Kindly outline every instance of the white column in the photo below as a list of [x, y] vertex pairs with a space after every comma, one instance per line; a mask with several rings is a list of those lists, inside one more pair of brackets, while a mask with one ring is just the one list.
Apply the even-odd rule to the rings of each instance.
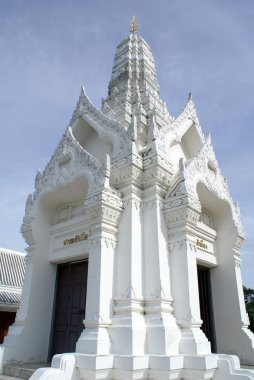
[[139, 193], [135, 186], [131, 186], [125, 191], [124, 204], [124, 210], [119, 229], [119, 243], [118, 252], [116, 258], [116, 279], [115, 286], [114, 309], [115, 314], [112, 323], [111, 334], [114, 344], [114, 353], [121, 355], [144, 355], [145, 339], [146, 331], [144, 313], [143, 284], [142, 236], [141, 216], [141, 201], [138, 195]]
[[170, 264], [172, 280], [172, 287], [174, 314], [178, 323], [181, 328], [180, 353], [187, 354], [207, 354], [211, 353], [210, 343], [203, 332], [200, 328], [202, 323], [200, 316], [200, 311], [196, 255], [195, 240], [195, 231], [194, 227], [198, 221], [201, 208], [199, 201], [186, 193], [181, 192], [165, 200], [164, 209], [164, 213], [167, 225], [168, 231], [170, 258]]
[[195, 244], [188, 235], [179, 240], [169, 242], [171, 269], [174, 299], [174, 309], [177, 322], [181, 327], [180, 353], [187, 354], [207, 354], [211, 353], [210, 343], [200, 328], [202, 324], [202, 321], [200, 317], [200, 310], [197, 269]]
[[117, 245], [117, 229], [121, 214], [122, 208], [122, 203], [117, 194], [108, 188], [104, 188], [102, 192], [85, 200], [85, 211], [89, 214], [91, 225], [91, 234], [89, 256], [86, 309], [85, 322], [84, 320], [85, 328], [76, 345], [76, 352], [97, 355], [107, 355], [111, 353], [112, 349], [108, 329], [111, 323], [113, 308], [113, 293], [115, 253]]
[[217, 345], [219, 352], [234, 354], [238, 356], [243, 363], [254, 365], [254, 334], [248, 328], [249, 323], [244, 301], [241, 271], [240, 247], [243, 240], [243, 236], [236, 236], [236, 230], [231, 221], [226, 220], [223, 225], [218, 228], [217, 253], [219, 266], [211, 270], [211, 280], [213, 296], [216, 335]]
[[145, 278], [145, 309], [147, 329], [147, 352], [156, 355], [174, 355], [179, 353], [180, 330], [173, 315], [173, 311], [170, 282], [170, 272], [167, 248], [167, 230], [164, 221], [164, 217], [161, 210], [162, 200], [161, 196], [157, 194], [155, 189], [155, 193], [152, 199], [144, 202], [143, 220], [144, 226], [143, 240], [144, 242], [144, 256]]
[[91, 240], [91, 247], [89, 251], [89, 261], [87, 285], [86, 313], [84, 322], [85, 328], [80, 337], [76, 345], [76, 352], [81, 353], [100, 355], [108, 355], [111, 351], [110, 339], [108, 333], [108, 328], [111, 323], [112, 314], [111, 310], [112, 304], [113, 278], [114, 258], [116, 245], [116, 241], [111, 238], [98, 237]]

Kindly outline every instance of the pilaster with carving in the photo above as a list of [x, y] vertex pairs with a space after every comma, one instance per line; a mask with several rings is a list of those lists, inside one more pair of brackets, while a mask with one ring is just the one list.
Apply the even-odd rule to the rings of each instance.
[[25, 261], [26, 265], [20, 305], [16, 315], [15, 321], [13, 325], [9, 329], [8, 334], [5, 338], [5, 344], [11, 346], [15, 345], [17, 340], [19, 336], [22, 332], [26, 324], [27, 320], [27, 315], [29, 307], [30, 297], [32, 282], [33, 268], [35, 256], [35, 240], [33, 234], [32, 228], [34, 220], [34, 207], [31, 194], [27, 197], [26, 208], [26, 213], [21, 228], [21, 232], [27, 244]]
[[164, 196], [163, 192], [160, 186], [155, 184], [144, 192], [148, 197], [143, 202], [146, 207], [143, 206], [143, 228], [144, 276], [145, 313], [147, 329], [147, 353], [154, 355], [174, 355], [179, 353], [180, 330], [173, 315], [173, 300], [171, 294], [171, 281], [170, 266], [167, 251], [167, 231], [162, 211]]
[[102, 191], [87, 197], [84, 202], [84, 211], [89, 215], [91, 236], [90, 235], [89, 264], [87, 289], [86, 312], [84, 323], [85, 328], [78, 341], [76, 347], [76, 352], [89, 354], [102, 355], [110, 354], [112, 349], [108, 329], [111, 324], [114, 275], [114, 266], [118, 240], [118, 226], [121, 216], [123, 206], [120, 194], [109, 186], [107, 178], [105, 185]]
[[145, 338], [146, 326], [145, 328], [143, 289], [143, 273], [142, 250], [142, 189], [143, 161], [142, 156], [138, 153], [134, 141], [131, 152], [126, 156], [112, 163], [112, 181], [115, 187], [121, 192], [124, 208], [123, 213], [119, 227], [119, 244], [115, 270], [114, 315], [110, 332], [114, 345], [114, 352], [117, 354], [124, 354], [131, 355], [144, 353]]
[[[246, 311], [246, 307], [245, 303], [243, 290], [242, 275], [241, 270], [242, 262], [240, 254], [240, 248], [242, 244], [243, 240], [242, 236], [237, 235], [233, 249], [234, 273], [235, 271], [236, 285], [237, 289], [236, 289], [239, 302], [239, 308], [241, 320], [243, 328], [246, 332], [250, 323], [248, 315]], [[253, 334], [252, 338], [253, 344], [254, 342], [254, 336]], [[248, 336], [248, 331], [247, 334]]]
[[168, 242], [174, 301], [174, 314], [178, 323], [181, 328], [180, 353], [188, 354], [192, 353], [203, 354], [207, 354], [211, 352], [210, 344], [204, 334], [200, 329], [202, 322], [200, 318], [200, 311], [197, 273], [196, 250], [193, 227], [196, 225], [200, 217], [201, 207], [198, 199], [187, 193], [183, 178], [180, 178], [174, 189], [169, 196], [165, 198], [164, 210], [163, 210], [168, 231]]
[[142, 211], [141, 206], [140, 189], [133, 185], [131, 185], [122, 190], [124, 209], [119, 230], [119, 247], [117, 256], [116, 256], [114, 310], [114, 315], [110, 331], [111, 337], [114, 343], [114, 350], [115, 354], [133, 355], [140, 355], [144, 354], [146, 331], [144, 312], [143, 283], [142, 237]]
[[144, 188], [149, 188], [155, 186], [159, 187], [162, 191], [166, 192], [169, 188], [173, 174], [173, 166], [171, 162], [163, 155], [157, 149], [155, 144], [152, 144], [150, 147], [142, 152], [143, 160], [143, 184]]

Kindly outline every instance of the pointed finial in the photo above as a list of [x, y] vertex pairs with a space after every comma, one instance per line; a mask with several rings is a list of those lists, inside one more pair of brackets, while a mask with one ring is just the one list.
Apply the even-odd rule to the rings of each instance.
[[138, 24], [135, 16], [133, 16], [130, 23], [130, 31], [133, 33], [137, 32], [138, 28]]
[[192, 100], [192, 93], [190, 92], [189, 91], [188, 100]]

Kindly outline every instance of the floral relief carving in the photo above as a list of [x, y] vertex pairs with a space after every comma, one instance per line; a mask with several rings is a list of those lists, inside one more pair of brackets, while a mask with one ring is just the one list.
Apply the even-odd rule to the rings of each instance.
[[90, 248], [96, 248], [99, 246], [103, 246], [107, 248], [107, 249], [111, 249], [114, 251], [118, 250], [117, 249], [118, 243], [117, 239], [101, 236], [97, 236], [90, 239], [89, 238], [89, 242]]
[[26, 242], [28, 246], [35, 244], [35, 240], [33, 234], [31, 222], [32, 224], [31, 220], [30, 223], [28, 223], [24, 222], [21, 227], [21, 231], [22, 235]]
[[147, 185], [151, 183], [151, 184], [155, 182], [160, 183], [160, 185], [166, 188], [169, 186], [171, 179], [171, 175], [164, 169], [159, 167], [153, 166], [155, 167], [148, 168], [143, 171], [143, 181], [142, 181], [144, 185]]
[[141, 200], [135, 197], [130, 197], [126, 198], [123, 202], [124, 209], [131, 208], [133, 206], [134, 206], [136, 210], [140, 210], [141, 208], [141, 204], [142, 204]]
[[197, 252], [197, 250], [195, 242], [187, 237], [183, 237], [182, 239], [176, 240], [169, 240], [168, 245], [168, 247], [169, 253], [173, 253], [182, 249], [183, 247], [186, 251], [187, 249], [194, 252]]
[[113, 171], [120, 168], [122, 169], [122, 168], [132, 164], [132, 165], [136, 165], [138, 167], [142, 169], [143, 165], [143, 160], [141, 156], [133, 153], [129, 153], [129, 154], [123, 157], [121, 157], [112, 161], [112, 165], [111, 166]]
[[91, 238], [90, 237], [89, 242], [90, 248], [93, 248], [94, 249], [101, 245], [101, 238], [98, 236], [95, 237]]
[[234, 246], [235, 250], [238, 252], [240, 249], [244, 239], [243, 236], [238, 235], [236, 238], [236, 240]]
[[165, 290], [162, 286], [160, 286], [157, 288], [152, 292], [151, 292], [150, 296], [153, 298], [162, 299], [172, 301], [172, 299], [169, 294]]
[[25, 260], [26, 265], [29, 265], [33, 263], [34, 261], [34, 253], [28, 253], [27, 255], [26, 253]]
[[120, 220], [121, 214], [121, 210], [115, 210], [110, 207], [98, 205], [96, 205], [90, 207], [86, 209], [86, 213], [87, 213], [91, 222], [96, 222], [107, 221], [117, 226]]
[[95, 313], [95, 314], [87, 316], [85, 320], [84, 321], [85, 326], [87, 327], [91, 327], [104, 326], [106, 327], [110, 325], [111, 324], [111, 320], [105, 316], [101, 313]]
[[169, 210], [165, 212], [165, 209], [164, 211], [165, 219], [167, 223], [169, 230], [171, 225], [177, 223], [177, 224], [182, 223], [180, 224], [190, 223], [195, 225], [198, 222], [200, 213], [187, 207], [184, 208], [174, 209]]
[[181, 239], [176, 241], [169, 241], [168, 243], [168, 247], [169, 253], [173, 253], [177, 250], [181, 250], [186, 244], [185, 245], [186, 241], [186, 238]]
[[142, 201], [141, 206], [141, 211], [145, 212], [143, 211], [150, 209], [151, 209], [155, 206], [157, 202], [155, 198], [145, 201]]
[[[102, 191], [94, 195], [89, 196], [85, 199], [84, 204], [84, 210], [85, 214], [87, 214], [89, 218], [92, 223], [98, 223], [105, 222], [117, 227], [120, 220], [121, 214], [123, 207], [123, 203], [120, 197], [120, 193], [110, 188], [104, 188]], [[116, 231], [113, 232], [116, 233]]]
[[139, 299], [141, 296], [137, 290], [136, 291], [135, 287], [130, 284], [129, 285], [126, 289], [121, 295], [122, 298], [125, 299]]
[[180, 318], [177, 318], [177, 323], [183, 326], [193, 326], [193, 325], [198, 327], [201, 326], [202, 322], [203, 321], [199, 319], [201, 318], [198, 318], [189, 310], [185, 315]]
[[234, 256], [235, 263], [235, 267], [237, 268], [241, 268], [241, 262], [242, 264], [240, 256], [236, 254]]
[[102, 240], [105, 245], [107, 249], [111, 248], [112, 249], [115, 251], [117, 248], [118, 243], [117, 240], [115, 240], [108, 238], [103, 237]]
[[[34, 196], [31, 194], [29, 194], [26, 201], [25, 210], [25, 215], [23, 219], [23, 224], [21, 228], [21, 230], [28, 229], [31, 224], [31, 223], [35, 216]], [[26, 228], [25, 226], [26, 224]]]
[[97, 193], [97, 194], [86, 197], [84, 201], [84, 206], [86, 207], [90, 205], [95, 204], [99, 202], [102, 202], [111, 206], [120, 207], [121, 209], [122, 205], [122, 201], [120, 198], [121, 194], [118, 192], [114, 190], [110, 189], [103, 189], [104, 190]]
[[131, 166], [123, 167], [123, 168], [116, 170], [112, 172], [112, 181], [115, 187], [122, 187], [123, 185], [128, 184], [131, 182], [139, 184], [143, 183], [142, 182], [142, 169], [139, 168], [133, 165]]

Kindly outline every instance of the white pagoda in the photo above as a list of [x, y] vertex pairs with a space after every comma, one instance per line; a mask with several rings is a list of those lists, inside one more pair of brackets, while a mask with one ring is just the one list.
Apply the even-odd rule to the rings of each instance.
[[25, 215], [21, 230], [27, 244], [26, 271], [21, 303], [16, 319], [0, 350], [2, 365], [14, 362], [46, 362], [52, 359], [51, 368], [37, 369], [31, 380], [92, 380], [96, 379], [119, 380], [139, 379], [148, 380], [178, 379], [191, 380], [208, 379], [221, 380], [254, 379], [254, 371], [240, 369], [239, 359], [245, 364], [254, 365], [254, 336], [248, 328], [249, 321], [245, 308], [242, 286], [240, 249], [244, 236], [238, 205], [231, 198], [226, 181], [219, 168], [210, 138], [203, 135], [191, 95], [181, 114], [175, 118], [169, 114], [166, 105], [160, 98], [154, 60], [150, 48], [138, 32], [137, 23], [133, 17], [129, 35], [117, 46], [107, 98], [103, 99], [101, 112], [93, 105], [83, 89], [69, 125], [44, 171], [36, 174], [34, 193], [28, 196]]

